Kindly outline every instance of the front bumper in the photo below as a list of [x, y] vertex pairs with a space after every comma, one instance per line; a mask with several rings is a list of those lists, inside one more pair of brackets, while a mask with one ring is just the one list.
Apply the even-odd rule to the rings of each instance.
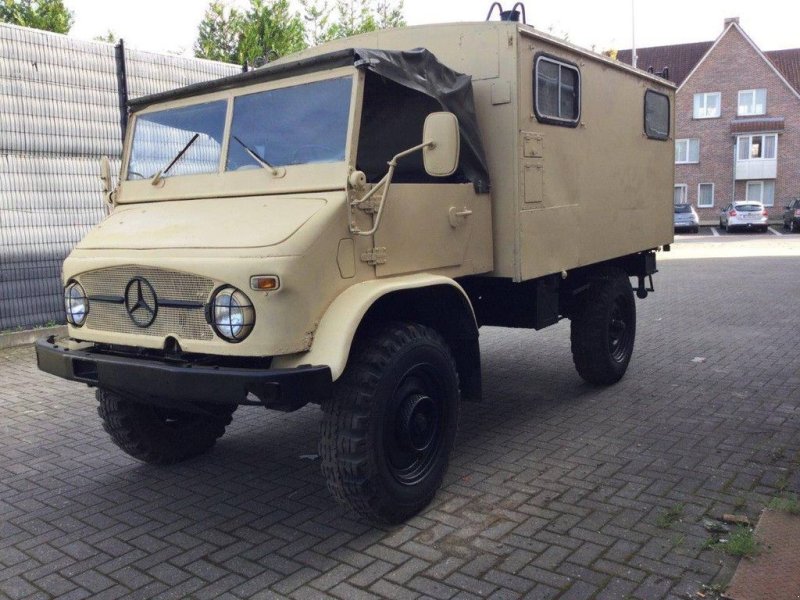
[[[329, 366], [303, 366], [291, 369], [269, 369], [207, 365], [189, 361], [171, 362], [149, 358], [101, 352], [91, 346], [87, 348], [70, 348], [67, 340], [58, 340], [52, 336], [36, 341], [37, 364], [40, 370], [63, 378], [114, 391], [145, 403], [174, 408], [189, 409], [201, 403], [228, 404], [261, 404], [269, 408], [286, 411], [297, 410], [309, 402], [319, 403], [331, 395], [332, 378]], [[251, 393], [258, 401], [247, 400]]]

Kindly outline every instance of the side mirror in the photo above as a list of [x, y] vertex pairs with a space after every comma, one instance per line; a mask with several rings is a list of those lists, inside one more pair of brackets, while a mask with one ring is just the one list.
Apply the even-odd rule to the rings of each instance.
[[451, 176], [458, 168], [460, 152], [460, 135], [457, 116], [449, 112], [436, 112], [428, 115], [424, 123], [423, 142], [432, 144], [423, 148], [423, 159], [425, 169], [428, 175], [439, 177]]
[[107, 155], [100, 158], [100, 178], [103, 184], [103, 191], [106, 195], [112, 190], [112, 186], [111, 169], [110, 160]]

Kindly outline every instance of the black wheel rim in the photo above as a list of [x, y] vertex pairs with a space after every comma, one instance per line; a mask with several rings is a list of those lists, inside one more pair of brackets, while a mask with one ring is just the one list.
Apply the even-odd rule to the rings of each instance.
[[387, 466], [394, 479], [404, 485], [417, 485], [428, 476], [433, 468], [443, 445], [443, 433], [445, 429], [445, 415], [443, 409], [443, 400], [445, 396], [435, 370], [431, 365], [422, 363], [411, 367], [404, 375], [395, 389], [388, 405], [384, 423], [384, 445]]
[[620, 296], [615, 300], [611, 313], [609, 324], [609, 351], [613, 359], [617, 362], [623, 362], [627, 356], [629, 352], [632, 335], [631, 328], [632, 323], [629, 307], [624, 297]]

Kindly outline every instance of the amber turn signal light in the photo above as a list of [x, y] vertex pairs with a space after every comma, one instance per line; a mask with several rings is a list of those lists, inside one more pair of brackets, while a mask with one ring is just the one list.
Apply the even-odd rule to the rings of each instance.
[[276, 276], [253, 276], [250, 280], [251, 289], [261, 291], [274, 291], [280, 288], [280, 279]]

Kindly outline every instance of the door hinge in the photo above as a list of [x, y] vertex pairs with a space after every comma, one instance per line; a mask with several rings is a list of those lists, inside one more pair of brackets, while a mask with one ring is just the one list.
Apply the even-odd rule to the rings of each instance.
[[386, 247], [376, 247], [361, 254], [360, 260], [374, 266], [387, 263], [387, 254]]

